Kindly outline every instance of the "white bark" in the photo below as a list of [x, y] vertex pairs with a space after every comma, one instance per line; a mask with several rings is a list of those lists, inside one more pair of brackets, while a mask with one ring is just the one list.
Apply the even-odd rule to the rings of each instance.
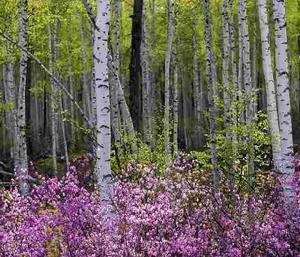
[[149, 57], [148, 50], [148, 32], [146, 14], [146, 2], [143, 6], [143, 29], [142, 33], [141, 52], [141, 56], [142, 78], [142, 89], [143, 111], [143, 136], [145, 143], [149, 145], [150, 143], [151, 132], [150, 127], [150, 107], [151, 84], [150, 69]]
[[95, 34], [93, 52], [95, 72], [95, 85], [97, 109], [97, 143], [96, 158], [97, 156], [96, 165], [96, 173], [98, 184], [100, 188], [101, 201], [110, 201], [110, 195], [112, 179], [111, 164], [110, 160], [111, 144], [110, 98], [110, 89], [108, 81], [108, 40], [110, 16], [110, 4], [108, 0], [97, 0], [97, 13], [96, 24], [99, 30], [95, 29]]
[[[16, 92], [14, 74], [14, 66], [12, 62], [12, 60], [10, 60], [10, 61], [6, 66], [6, 71], [5, 69], [6, 76], [6, 80], [7, 96], [6, 100], [12, 104], [12, 109], [9, 114], [8, 116], [9, 122], [9, 126], [11, 130], [10, 132], [11, 144], [11, 157], [13, 158], [15, 166], [17, 165], [17, 159], [18, 154], [16, 151], [16, 144], [18, 136], [17, 137], [16, 110], [16, 100], [17, 100], [16, 96]], [[9, 54], [13, 54], [10, 52], [9, 50]]]
[[86, 36], [87, 38], [87, 33], [85, 33], [85, 29], [83, 24], [81, 14], [79, 10], [78, 13], [78, 19], [80, 28], [82, 43], [82, 50], [81, 54], [82, 60], [82, 68], [83, 66], [82, 75], [82, 88], [83, 96], [82, 95], [83, 102], [83, 109], [85, 113], [89, 120], [91, 117], [91, 109], [90, 92], [88, 84], [87, 65], [87, 59], [86, 55], [87, 47]]
[[223, 75], [224, 97], [224, 125], [227, 139], [230, 140], [231, 138], [230, 129], [229, 129], [231, 124], [230, 115], [230, 104], [229, 83], [229, 60], [230, 42], [228, 14], [228, 0], [223, 0], [222, 13], [223, 38], [223, 71], [222, 75]]
[[[21, 55], [20, 68], [20, 78], [18, 90], [17, 101], [17, 115], [16, 119], [17, 135], [18, 137], [16, 145], [17, 160], [16, 162], [16, 174], [23, 176], [19, 183], [21, 194], [25, 195], [29, 193], [29, 186], [25, 178], [28, 174], [28, 158], [27, 154], [26, 133], [25, 100], [26, 83], [27, 73], [27, 66], [28, 56], [26, 51], [22, 51]], [[28, 14], [27, 7], [28, 9], [28, 4], [27, 0], [21, 0], [20, 3], [19, 31], [19, 45], [27, 51], [27, 45], [28, 35], [27, 30], [28, 18]]]
[[[111, 108], [111, 122], [115, 148], [118, 149], [118, 153], [122, 154], [121, 135], [121, 122], [120, 111], [118, 101], [118, 95], [117, 82], [114, 75], [114, 71], [109, 67], [109, 79], [111, 86], [110, 90]], [[119, 45], [120, 41], [120, 20], [121, 4], [120, 0], [114, 0], [113, 11], [114, 14], [113, 19], [113, 33], [114, 37], [113, 46], [113, 58], [115, 66], [114, 68], [116, 73], [119, 74], [120, 60], [120, 49]], [[112, 60], [109, 60], [109, 65]]]
[[[72, 65], [71, 50], [69, 44], [68, 45], [68, 50], [67, 48], [68, 54], [68, 78], [69, 90], [70, 94], [74, 97], [74, 81], [72, 69]], [[70, 134], [72, 150], [75, 144], [76, 136], [76, 132], [75, 127], [71, 122], [70, 127]], [[75, 118], [74, 105], [73, 101], [70, 101], [70, 109], [71, 121], [74, 122], [75, 122]]]
[[167, 45], [165, 57], [165, 96], [164, 117], [164, 133], [165, 149], [165, 153], [166, 163], [168, 164], [170, 161], [170, 142], [169, 134], [170, 112], [170, 87], [169, 83], [170, 77], [169, 79], [170, 73], [170, 64], [172, 47], [173, 27], [173, 15], [172, 4], [172, 0], [168, 0], [168, 19], [167, 40]]
[[131, 116], [128, 105], [127, 105], [123, 89], [117, 72], [111, 55], [109, 55], [109, 63], [108, 61], [109, 70], [113, 73], [112, 75], [112, 79], [113, 83], [116, 87], [117, 92], [118, 104], [120, 107], [121, 115], [122, 119], [125, 124], [126, 128], [126, 131], [131, 139], [131, 149], [134, 154], [138, 154], [138, 151], [136, 143], [136, 136]]
[[279, 169], [281, 160], [280, 155], [280, 140], [278, 118], [276, 98], [276, 94], [274, 82], [274, 77], [272, 68], [272, 64], [271, 51], [269, 39], [269, 31], [268, 14], [266, 6], [265, 0], [259, 0], [258, 9], [260, 26], [261, 36], [262, 53], [263, 65], [263, 69], [265, 80], [267, 95], [267, 109], [270, 129], [272, 141], [272, 150], [274, 166], [275, 169]]
[[172, 57], [173, 61], [173, 88], [174, 92], [173, 107], [173, 117], [174, 121], [173, 130], [173, 136], [174, 152], [174, 156], [175, 158], [178, 154], [178, 103], [179, 105], [178, 98], [178, 77], [177, 58], [177, 40], [176, 31], [175, 29], [174, 37], [174, 41]]
[[114, 0], [114, 45], [113, 58], [115, 66], [116, 71], [120, 77], [120, 45], [120, 25], [121, 7], [121, 0]]
[[[62, 119], [61, 122], [61, 127], [62, 135], [63, 145], [65, 157], [65, 161], [67, 168], [67, 172], [69, 167], [69, 163], [68, 146], [66, 132], [65, 123], [64, 119]], [[64, 108], [63, 98], [64, 97], [60, 96], [59, 103], [59, 105], [61, 113], [63, 113], [65, 111]]]
[[155, 126], [154, 122], [155, 116], [155, 106], [156, 102], [155, 91], [155, 79], [156, 81], [155, 74], [154, 65], [155, 39], [155, 23], [154, 25], [155, 17], [155, 0], [149, 0], [150, 8], [150, 44], [151, 54], [149, 55], [149, 59], [151, 70], [150, 74], [151, 84], [150, 98], [149, 102], [150, 120], [149, 128], [151, 132], [151, 136], [150, 141], [151, 147], [153, 150], [155, 146], [154, 142]]
[[53, 73], [51, 73], [49, 69], [34, 55], [29, 51], [28, 52], [27, 47], [22, 46], [21, 44], [15, 41], [10, 37], [0, 30], [0, 36], [2, 37], [10, 43], [18, 47], [40, 66], [45, 72], [47, 74], [53, 79], [58, 87], [62, 89], [62, 90], [66, 95], [72, 102], [76, 107], [80, 114], [87, 123], [88, 123], [89, 127], [93, 127], [92, 123], [89, 120], [84, 113], [82, 109], [78, 103], [73, 96], [68, 90], [66, 86], [56, 77], [55, 77]]
[[[120, 152], [121, 153], [121, 141], [120, 122], [119, 110], [118, 97], [118, 88], [117, 83], [118, 83], [115, 77], [113, 68], [110, 68], [113, 66], [109, 63], [109, 79], [111, 87], [110, 93], [111, 109], [111, 123], [114, 140], [115, 146]], [[109, 60], [109, 62], [110, 62], [113, 60]], [[116, 73], [118, 71], [116, 70], [115, 70]]]
[[292, 159], [293, 155], [292, 121], [291, 120], [290, 91], [288, 60], [288, 49], [285, 9], [285, 0], [273, 0], [273, 11], [275, 26], [275, 40], [276, 46], [275, 50], [276, 58], [276, 78], [277, 92], [278, 112], [280, 133], [282, 165], [281, 163], [283, 176], [282, 181], [285, 196], [292, 201], [294, 201], [295, 193], [292, 187], [292, 180], [294, 172], [294, 167]]
[[243, 84], [245, 104], [246, 109], [245, 114], [245, 120], [248, 127], [248, 134], [246, 139], [249, 147], [247, 155], [248, 163], [248, 175], [252, 181], [253, 177], [254, 178], [253, 174], [255, 169], [253, 160], [254, 156], [254, 147], [252, 143], [252, 130], [253, 108], [253, 98], [251, 70], [250, 49], [250, 43], [248, 27], [248, 22], [247, 11], [246, 0], [239, 0], [239, 18], [241, 22], [242, 29], [240, 34], [241, 38], [242, 58]]
[[[57, 176], [57, 116], [55, 110], [55, 83], [52, 78], [50, 78], [51, 92], [50, 108], [51, 112], [51, 134], [52, 152], [53, 172], [53, 176]], [[56, 40], [54, 40], [56, 36], [52, 34], [57, 32], [55, 31], [52, 33], [50, 21], [48, 24], [48, 39], [49, 59], [49, 69], [51, 73], [54, 73], [54, 69], [53, 64], [55, 56], [54, 49], [56, 46], [54, 45]]]
[[253, 112], [252, 87], [251, 66], [250, 53], [250, 42], [248, 28], [248, 21], [246, 4], [246, 0], [239, 0], [239, 5], [241, 18], [242, 28], [242, 51], [243, 59], [242, 57], [243, 71], [243, 86], [245, 91], [246, 97], [246, 120], [248, 124], [250, 124], [252, 120], [253, 116]]
[[216, 70], [212, 45], [211, 25], [210, 10], [210, 0], [204, 0], [204, 12], [205, 34], [206, 56], [207, 79], [208, 83], [209, 97], [209, 105], [210, 127], [210, 137], [211, 159], [213, 167], [213, 184], [216, 191], [219, 187], [220, 175], [218, 168], [217, 160], [216, 137], [216, 110], [214, 98], [216, 94]]

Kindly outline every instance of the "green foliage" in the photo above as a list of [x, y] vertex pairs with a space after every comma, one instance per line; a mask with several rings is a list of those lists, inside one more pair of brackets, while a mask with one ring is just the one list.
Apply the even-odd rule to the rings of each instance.
[[196, 159], [198, 164], [200, 168], [201, 169], [208, 170], [212, 170], [211, 159], [211, 155], [209, 151], [193, 151], [190, 153], [192, 157]]
[[[164, 169], [166, 164], [165, 162], [164, 141], [163, 135], [159, 135], [155, 142], [155, 148], [153, 149], [149, 146], [144, 143], [143, 142], [140, 135], [139, 135], [134, 139], [129, 136], [125, 133], [123, 133], [122, 138], [122, 146], [114, 145], [113, 149], [112, 164], [112, 168], [115, 173], [117, 173], [129, 163], [132, 162], [137, 161], [141, 163], [149, 165], [154, 163], [161, 172]], [[139, 152], [136, 154], [132, 152], [132, 145], [134, 142], [137, 146]]]

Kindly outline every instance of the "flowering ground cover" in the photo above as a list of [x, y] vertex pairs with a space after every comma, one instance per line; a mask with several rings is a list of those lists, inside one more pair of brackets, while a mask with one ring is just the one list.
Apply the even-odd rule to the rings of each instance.
[[[112, 206], [109, 213], [100, 201], [96, 190], [87, 189], [80, 182], [75, 168], [71, 167], [70, 172], [60, 180], [56, 178], [39, 178], [39, 183], [33, 187], [30, 196], [22, 197], [16, 189], [1, 191], [0, 204], [0, 256], [7, 257], [27, 256], [38, 257], [48, 256], [77, 257], [197, 257], [251, 257], [300, 256], [300, 220], [299, 215], [300, 195], [298, 190], [295, 210], [287, 209], [281, 199], [281, 189], [276, 177], [269, 173], [267, 178], [259, 180], [256, 191], [246, 193], [237, 186], [232, 190], [224, 180], [219, 192], [212, 191], [210, 173], [199, 168], [197, 161], [186, 155], [182, 155], [169, 167], [163, 173], [158, 171], [155, 166], [131, 163], [119, 174], [113, 187]], [[295, 187], [299, 188], [299, 170], [296, 171]]]

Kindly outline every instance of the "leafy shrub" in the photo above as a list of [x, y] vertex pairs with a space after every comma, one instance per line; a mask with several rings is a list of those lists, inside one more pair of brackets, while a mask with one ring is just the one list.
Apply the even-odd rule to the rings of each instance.
[[[79, 185], [74, 167], [70, 167], [70, 171], [62, 180], [42, 178], [39, 185], [34, 186], [30, 196], [24, 198], [15, 190], [2, 192], [0, 199], [0, 256], [31, 256], [38, 257], [42, 256], [83, 257], [87, 256], [104, 257], [136, 256], [147, 257], [235, 257], [300, 256], [300, 223], [299, 214], [286, 211], [281, 195], [282, 191], [275, 175], [269, 174], [269, 181], [261, 180], [263, 190], [246, 196], [236, 189], [231, 192], [224, 182], [221, 186], [219, 192], [214, 192], [211, 186], [211, 173], [199, 169], [199, 163], [189, 155], [181, 155], [162, 174], [155, 166], [142, 164], [137, 162], [131, 163], [121, 172], [114, 186], [112, 202], [114, 211], [109, 213], [103, 208], [96, 191], [88, 191]], [[298, 209], [300, 205], [299, 176], [298, 168], [294, 183], [297, 191]]]

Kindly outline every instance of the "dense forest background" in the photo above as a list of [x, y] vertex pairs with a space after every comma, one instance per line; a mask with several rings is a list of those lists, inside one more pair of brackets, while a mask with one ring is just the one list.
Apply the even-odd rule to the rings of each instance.
[[63, 0], [0, 0], [0, 256], [9, 257], [25, 256], [100, 257], [251, 257], [299, 257], [300, 246], [300, 0]]
[[[107, 48], [94, 48], [101, 33], [96, 15], [96, 1], [5, 1], [1, 3], [1, 107], [1, 160], [4, 168], [9, 169], [16, 167], [27, 169], [29, 161], [38, 162], [49, 175], [64, 174], [64, 166], [72, 157], [87, 153], [96, 158], [98, 146], [104, 149], [102, 159], [111, 156], [114, 172], [133, 159], [150, 162], [158, 162], [162, 167], [181, 151], [193, 151], [207, 160], [211, 157], [211, 165], [216, 179], [237, 161], [249, 172], [272, 168], [271, 160], [276, 164], [278, 150], [285, 156], [290, 156], [300, 140], [299, 123], [300, 100], [299, 69], [300, 38], [299, 33], [299, 2], [291, 0], [278, 6], [264, 1], [217, 1], [200, 3], [196, 1], [115, 1], [110, 4], [109, 28], [106, 33]], [[103, 54], [106, 50], [108, 83], [99, 76], [97, 62]], [[281, 40], [283, 34], [287, 32], [288, 48], [281, 48], [287, 44]], [[110, 90], [97, 91], [102, 84]], [[288, 136], [293, 130], [293, 139]], [[282, 74], [286, 77], [280, 82]], [[289, 143], [280, 147], [285, 141]]]

